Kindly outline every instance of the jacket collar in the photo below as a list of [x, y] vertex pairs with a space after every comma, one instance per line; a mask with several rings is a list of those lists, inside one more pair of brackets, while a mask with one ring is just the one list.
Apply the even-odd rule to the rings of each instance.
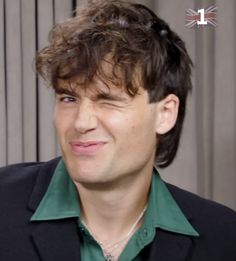
[[45, 163], [41, 163], [41, 167], [39, 169], [35, 184], [32, 191], [30, 198], [28, 202], [28, 208], [33, 211], [35, 211], [37, 208], [41, 200], [46, 192], [51, 179], [53, 175], [55, 169], [60, 159], [60, 158], [61, 157], [57, 158]]
[[[43, 261], [49, 261], [53, 260], [62, 261], [66, 260], [75, 261], [80, 261], [80, 250], [79, 246], [80, 242], [77, 223], [77, 219], [72, 218], [70, 219], [58, 220], [56, 221], [32, 222], [32, 239], [35, 246], [39, 255]], [[55, 159], [43, 164], [42, 165], [39, 170], [38, 176], [30, 198], [28, 204], [29, 209], [34, 212], [37, 208], [47, 189], [55, 169], [60, 159], [59, 157]]]
[[[190, 260], [194, 245], [193, 246], [193, 241], [198, 239], [198, 237], [193, 237], [169, 232], [161, 229], [158, 229], [150, 250], [149, 261], [154, 261], [158, 260], [165, 261], [173, 261], [171, 260], [180, 261], [186, 261]], [[190, 197], [189, 193], [170, 184], [166, 184], [168, 189], [178, 204], [181, 208], [185, 216], [190, 224], [195, 220], [194, 215], [191, 210], [191, 206], [190, 208], [188, 198]], [[186, 201], [188, 202], [186, 205]], [[196, 224], [196, 219], [195, 222]]]
[[32, 233], [32, 239], [37, 250], [40, 256], [42, 261], [51, 261], [53, 260], [62, 261], [68, 260], [73, 261], [80, 261], [80, 240], [78, 228], [76, 220], [72, 218], [72, 219], [59, 220], [46, 222], [47, 221], [35, 223], [35, 228]]
[[161, 230], [157, 230], [157, 233], [153, 242], [151, 248], [148, 261], [157, 261], [155, 260], [164, 261], [173, 261], [171, 260], [180, 261], [185, 261], [189, 260], [189, 256], [191, 252], [191, 247], [193, 246], [192, 241], [192, 237], [173, 233], [171, 233], [167, 231]]

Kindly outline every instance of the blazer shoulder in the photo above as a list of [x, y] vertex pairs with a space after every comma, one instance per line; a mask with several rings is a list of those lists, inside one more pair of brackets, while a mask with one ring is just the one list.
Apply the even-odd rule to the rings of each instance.
[[27, 212], [26, 208], [27, 209], [35, 209], [40, 201], [46, 190], [53, 174], [56, 166], [58, 162], [58, 159], [55, 159], [48, 162], [41, 162], [23, 163], [15, 164], [0, 168], [0, 207], [4, 210], [5, 216], [9, 215], [10, 216], [14, 213], [20, 213], [24, 216]]
[[26, 184], [34, 182], [37, 178], [40, 173], [50, 173], [56, 166], [59, 160], [58, 158], [57, 158], [47, 162], [35, 162], [21, 163], [13, 164], [3, 167], [0, 168], [0, 186], [5, 188], [6, 189], [21, 184]]
[[213, 245], [220, 250], [225, 249], [224, 253], [232, 253], [232, 251], [236, 258], [236, 250], [235, 246], [236, 238], [236, 212], [232, 209], [228, 207], [218, 203], [201, 197], [197, 195], [179, 188], [173, 185], [167, 184], [169, 190], [173, 196], [179, 206], [190, 222], [200, 235], [201, 236], [197, 239], [199, 242], [203, 242], [207, 244], [208, 249], [211, 249]]
[[236, 256], [236, 250], [235, 246], [236, 238], [236, 212], [232, 209], [223, 205], [207, 199], [205, 199], [197, 195], [169, 184], [167, 186], [173, 197], [191, 224], [196, 229], [200, 236], [193, 239], [195, 250], [195, 254], [196, 258], [192, 260], [235, 260]]
[[216, 212], [214, 211], [221, 212], [225, 212], [233, 214], [231, 215], [236, 215], [236, 212], [232, 209], [222, 204], [209, 199], [204, 198], [198, 195], [186, 190], [180, 188], [170, 184], [166, 183], [167, 187], [177, 202], [181, 205], [182, 205], [196, 214], [199, 213], [199, 207], [202, 211], [204, 210], [210, 213], [211, 212]]
[[192, 216], [203, 216], [206, 218], [211, 218], [211, 217], [216, 215], [231, 216], [235, 218], [236, 218], [236, 211], [220, 203], [207, 199], [188, 191], [167, 183], [167, 186], [173, 197], [183, 210], [185, 212], [189, 215]]

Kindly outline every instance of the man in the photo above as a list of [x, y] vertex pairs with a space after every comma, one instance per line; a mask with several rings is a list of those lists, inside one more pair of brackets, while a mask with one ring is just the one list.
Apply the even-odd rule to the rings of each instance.
[[55, 124], [62, 153], [62, 157], [46, 163], [20, 164], [2, 168], [0, 172], [1, 186], [1, 207], [0, 260], [7, 261], [49, 261], [132, 260], [144, 260], [177, 261], [184, 260], [199, 261], [236, 260], [236, 215], [234, 211], [163, 182], [154, 166], [165, 167], [171, 163], [177, 151], [185, 110], [187, 94], [191, 89], [191, 61], [187, 53], [183, 42], [169, 27], [166, 23], [144, 6], [123, 1], [104, 0], [92, 2], [78, 11], [76, 16], [54, 27], [50, 35], [49, 45], [37, 53], [36, 69], [55, 91], [56, 98], [55, 111]]

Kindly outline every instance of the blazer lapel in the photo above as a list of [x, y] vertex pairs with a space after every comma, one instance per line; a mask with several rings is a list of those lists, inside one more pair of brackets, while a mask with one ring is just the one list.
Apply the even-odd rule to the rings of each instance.
[[59, 157], [48, 162], [42, 164], [39, 170], [38, 171], [35, 184], [32, 191], [31, 195], [28, 202], [28, 208], [32, 211], [34, 212], [37, 208], [44, 195], [47, 190], [49, 184], [53, 175], [55, 169], [60, 159]]
[[179, 261], [186, 261], [190, 259], [188, 257], [190, 252], [192, 244], [192, 241], [190, 236], [186, 236], [179, 234], [175, 234], [167, 231], [161, 230], [157, 230], [157, 233], [155, 238], [152, 244], [149, 259], [149, 261], [174, 261], [172, 260]]
[[54, 260], [59, 261], [63, 261], [67, 260], [74, 261], [80, 261], [80, 241], [77, 223], [75, 219], [68, 219], [55, 221], [49, 222], [51, 221], [35, 222], [35, 228], [32, 233], [32, 238], [36, 248], [40, 256], [42, 261], [50, 261]]
[[[68, 219], [48, 221], [31, 221], [32, 231], [32, 240], [37, 251], [40, 256], [42, 261], [63, 261], [67, 260], [74, 261], [80, 261], [80, 246], [79, 248], [80, 241], [78, 227], [76, 218], [68, 218]], [[33, 213], [36, 209], [47, 189], [50, 182], [52, 176], [60, 158], [57, 158], [42, 165], [37, 176], [35, 185], [28, 203], [28, 207]]]

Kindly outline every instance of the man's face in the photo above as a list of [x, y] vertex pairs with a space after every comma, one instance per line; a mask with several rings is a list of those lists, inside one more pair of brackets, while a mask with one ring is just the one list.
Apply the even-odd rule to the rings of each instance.
[[71, 177], [76, 182], [87, 184], [103, 184], [108, 182], [112, 182], [125, 177], [131, 177], [151, 170], [154, 162], [156, 146], [156, 124], [157, 112], [155, 103], [150, 104], [148, 101], [148, 94], [144, 89], [140, 88], [139, 92], [135, 97], [131, 97], [121, 88], [113, 86], [108, 87], [101, 81], [97, 80], [85, 89], [80, 86], [76, 89], [76, 93], [71, 92], [67, 81], [58, 80], [58, 86], [62, 91], [56, 94], [55, 119], [55, 124], [64, 160]]

